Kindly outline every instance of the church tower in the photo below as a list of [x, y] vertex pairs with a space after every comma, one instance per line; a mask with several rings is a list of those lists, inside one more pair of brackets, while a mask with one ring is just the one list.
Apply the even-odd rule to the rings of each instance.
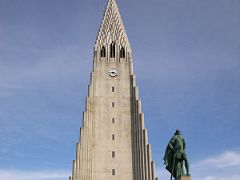
[[80, 140], [76, 148], [76, 158], [73, 162], [72, 177], [68, 178], [71, 180], [156, 180], [154, 163], [151, 154], [151, 146], [148, 142], [147, 131], [144, 126], [144, 115], [141, 109], [141, 102], [139, 98], [138, 88], [136, 84], [136, 79], [133, 72], [131, 48], [122, 21], [117, 5], [115, 0], [108, 0], [102, 23], [96, 41], [94, 51], [93, 70], [91, 74], [90, 83], [88, 90], [88, 95], [86, 99], [86, 108], [83, 114], [83, 126], [80, 130]]

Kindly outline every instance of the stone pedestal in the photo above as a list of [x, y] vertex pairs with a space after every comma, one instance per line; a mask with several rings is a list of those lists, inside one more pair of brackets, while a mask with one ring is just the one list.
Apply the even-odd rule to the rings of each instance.
[[191, 180], [191, 176], [182, 176], [179, 178], [175, 180]]

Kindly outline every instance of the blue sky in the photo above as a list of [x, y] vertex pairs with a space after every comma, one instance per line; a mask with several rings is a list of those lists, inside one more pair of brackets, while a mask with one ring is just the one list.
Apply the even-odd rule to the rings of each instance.
[[[145, 115], [145, 124], [148, 130], [149, 138], [160, 179], [169, 179], [169, 174], [165, 171], [162, 159], [166, 145], [173, 134], [176, 128], [180, 128], [186, 140], [188, 157], [191, 163], [191, 174], [195, 180], [240, 180], [240, 174], [240, 37], [240, 0], [147, 0], [117, 0], [118, 4], [133, 51], [134, 70], [136, 75]], [[87, 87], [92, 66], [93, 47], [107, 0], [73, 0], [69, 1], [63, 0], [0, 0], [0, 175], [0, 180], [64, 180], [71, 174], [71, 164], [75, 156], [75, 144], [78, 140], [87, 91]]]

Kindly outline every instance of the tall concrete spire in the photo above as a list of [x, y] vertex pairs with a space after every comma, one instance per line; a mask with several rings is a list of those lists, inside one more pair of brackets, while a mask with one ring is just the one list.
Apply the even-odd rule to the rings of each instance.
[[113, 42], [118, 45], [124, 47], [130, 51], [130, 45], [128, 39], [127, 34], [124, 27], [121, 17], [120, 13], [115, 0], [108, 0], [108, 4], [107, 4], [102, 23], [100, 27], [95, 46], [95, 48], [100, 47], [101, 47], [107, 44], [111, 44]]
[[108, 48], [111, 43], [114, 43], [116, 46], [116, 54], [120, 53], [121, 48], [123, 48], [126, 50], [126, 54], [130, 54], [131, 57], [131, 48], [128, 39], [127, 34], [125, 30], [119, 10], [115, 0], [108, 0], [108, 1], [103, 18], [98, 34], [95, 45], [95, 50], [98, 51], [103, 48], [105, 48], [107, 52], [106, 53], [110, 52], [110, 49]]
[[151, 154], [151, 146], [148, 142], [147, 130], [144, 125], [144, 115], [141, 108], [141, 103], [135, 76], [133, 71], [131, 51], [127, 36], [115, 0], [109, 0], [104, 15], [103, 21], [101, 25], [95, 46], [94, 53], [93, 69], [91, 74], [90, 83], [88, 89], [88, 95], [86, 99], [86, 108], [83, 114], [82, 128], [80, 128], [80, 138], [76, 148], [76, 160], [73, 161], [72, 176], [69, 180], [156, 180], [154, 163]]

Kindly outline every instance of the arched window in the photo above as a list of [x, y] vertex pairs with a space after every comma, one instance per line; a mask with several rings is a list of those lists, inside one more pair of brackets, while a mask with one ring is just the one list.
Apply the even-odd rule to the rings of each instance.
[[110, 57], [113, 58], [115, 57], [115, 43], [112, 42], [110, 46]]
[[120, 50], [120, 58], [125, 58], [125, 49], [122, 47]]
[[101, 51], [101, 57], [106, 57], [106, 50], [104, 46], [102, 46]]

